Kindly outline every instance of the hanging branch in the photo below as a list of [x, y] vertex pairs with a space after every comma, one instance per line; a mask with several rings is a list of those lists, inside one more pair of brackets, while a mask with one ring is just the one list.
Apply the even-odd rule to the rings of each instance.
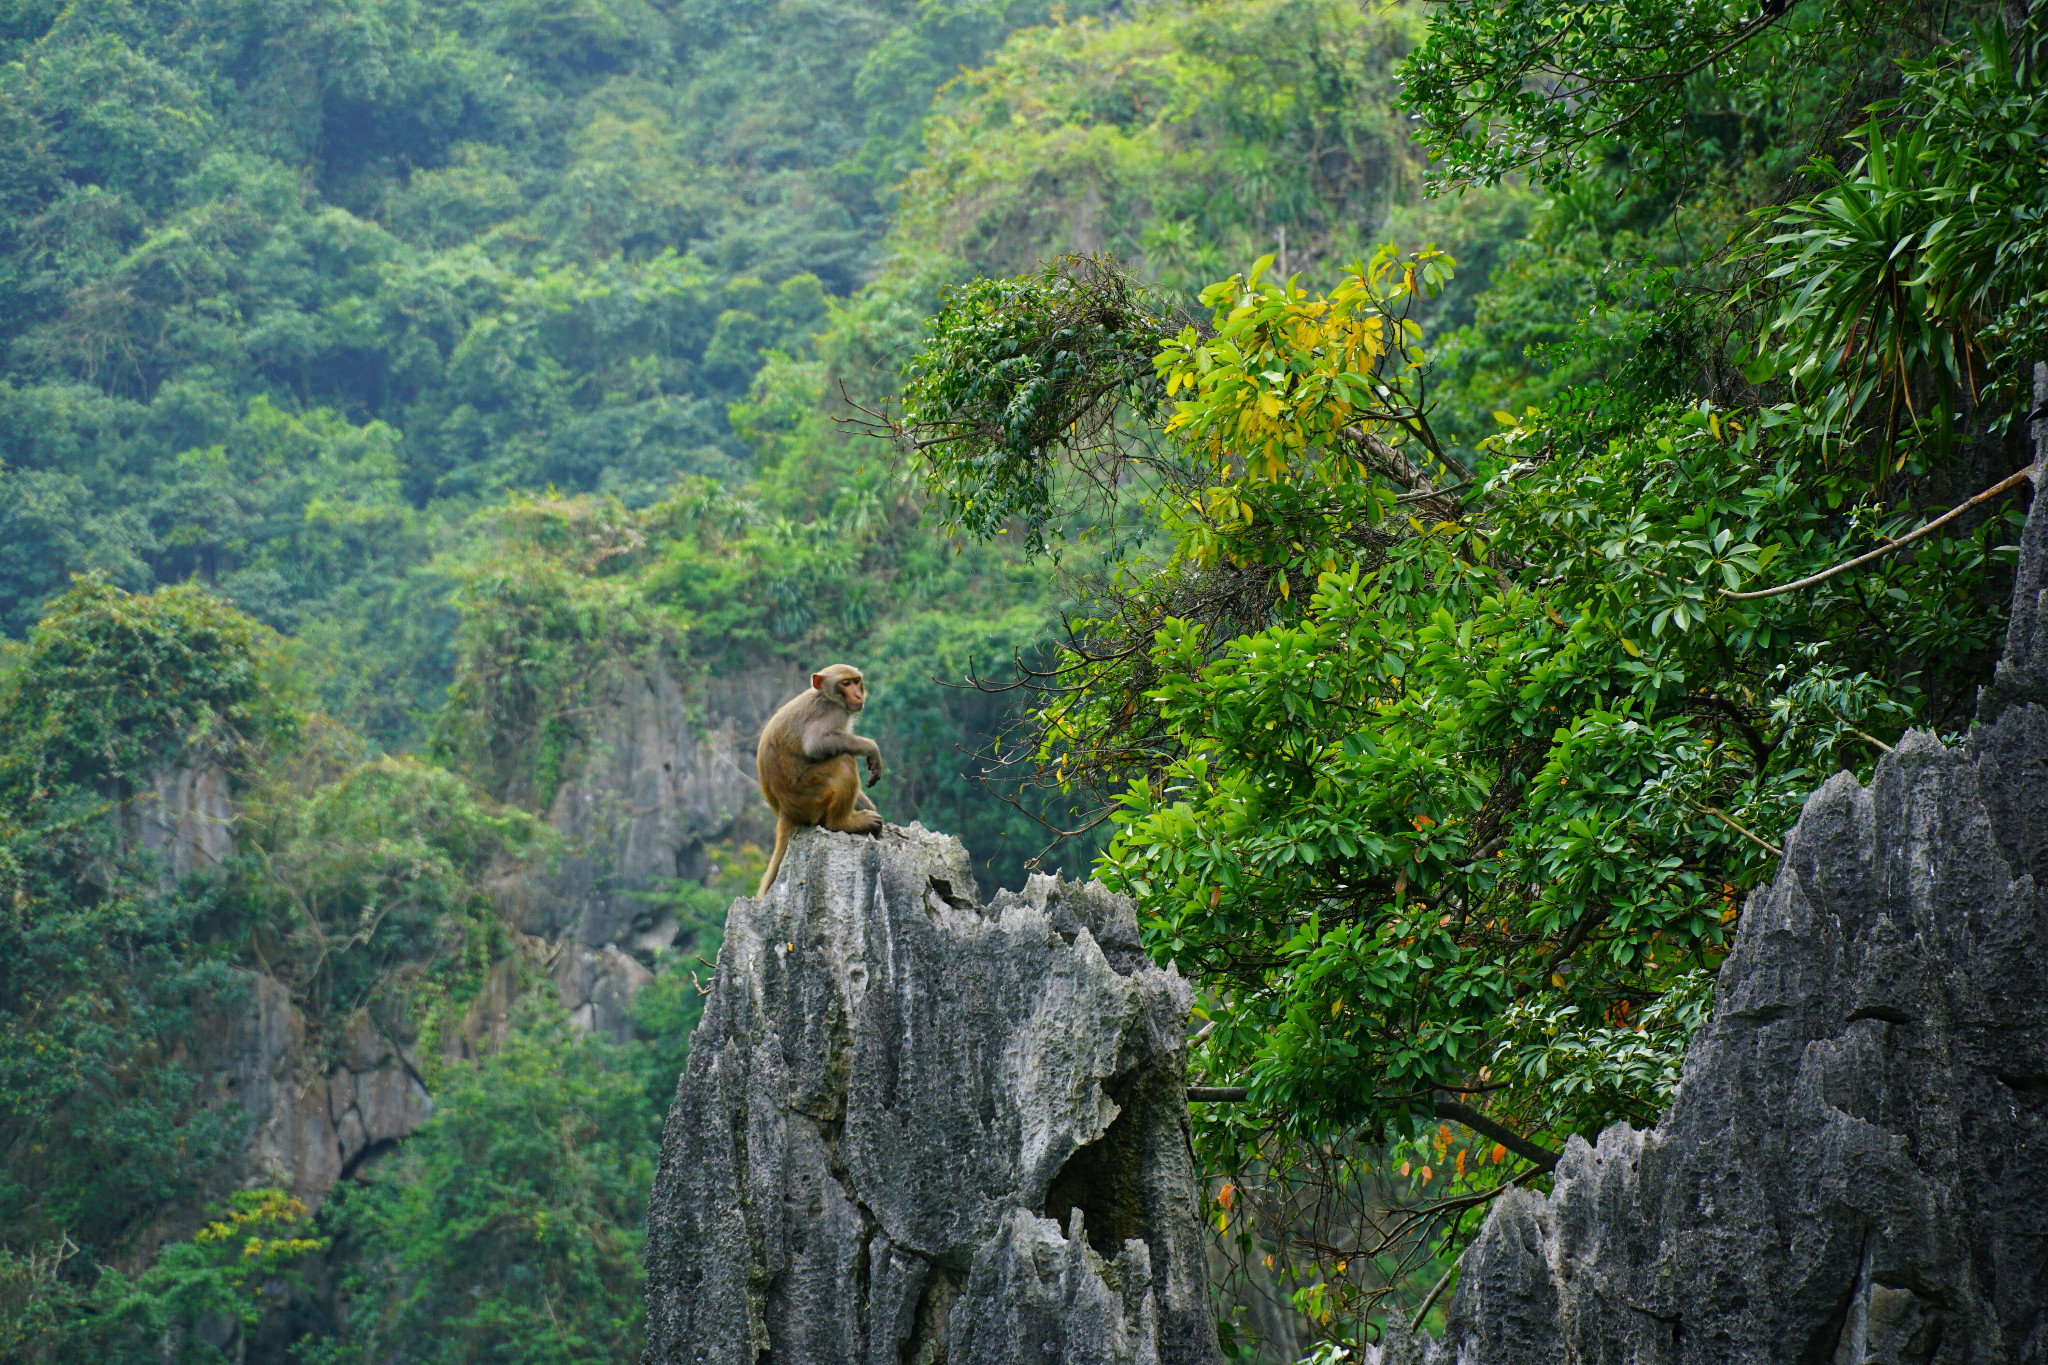
[[1783, 849], [1770, 843], [1751, 831], [1717, 808], [1699, 805], [1689, 801], [1685, 802], [1701, 813], [1714, 816], [1740, 835], [1772, 855], [1781, 859], [1785, 856]]

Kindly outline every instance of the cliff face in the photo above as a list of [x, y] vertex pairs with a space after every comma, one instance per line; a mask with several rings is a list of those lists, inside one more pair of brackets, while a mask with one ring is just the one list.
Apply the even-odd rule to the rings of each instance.
[[619, 943], [650, 948], [673, 942], [677, 926], [654, 917], [636, 894], [654, 888], [660, 879], [687, 875], [696, 848], [726, 835], [745, 817], [763, 808], [752, 763], [755, 740], [768, 715], [805, 685], [802, 675], [770, 670], [735, 673], [702, 688], [684, 686], [673, 663], [659, 658], [643, 667], [620, 669], [596, 714], [574, 770], [557, 790], [546, 813], [547, 822], [568, 838], [570, 850], [550, 865], [533, 867], [506, 881], [498, 897], [500, 913], [522, 932], [548, 939], [567, 937], [591, 949]]
[[[763, 719], [800, 687], [802, 680], [761, 673], [735, 675], [702, 693], [684, 691], [671, 667], [623, 672], [590, 723], [593, 737], [547, 811], [548, 822], [568, 837], [568, 852], [552, 863], [504, 868], [491, 890], [499, 915], [526, 936], [524, 955], [553, 986], [574, 1024], [622, 1042], [633, 1036], [633, 997], [653, 975], [632, 953], [669, 945], [679, 932], [676, 921], [652, 916], [638, 894], [682, 873], [698, 845], [723, 837], [761, 805], [752, 767], [753, 740]], [[412, 1133], [432, 1111], [412, 1034], [361, 1011], [344, 1019], [310, 1020], [276, 979], [250, 972], [238, 1009], [214, 1022], [198, 1046], [216, 1103], [235, 1104], [249, 1117], [249, 1136], [233, 1165], [235, 1180], [284, 1188], [313, 1208], [360, 1163]], [[167, 889], [185, 875], [213, 873], [235, 854], [235, 812], [230, 771], [218, 758], [204, 756], [164, 771], [118, 811], [124, 841]], [[495, 963], [484, 991], [445, 1039], [448, 1060], [472, 1058], [502, 1038], [522, 984], [518, 956]]]
[[234, 851], [230, 771], [220, 762], [203, 755], [183, 765], [157, 771], [149, 787], [124, 803], [118, 815], [124, 845], [141, 856], [155, 875], [159, 889], [167, 891], [186, 875], [212, 875]]
[[1183, 1098], [1188, 987], [1144, 958], [1130, 904], [1093, 886], [1035, 878], [1025, 892], [978, 903], [961, 845], [913, 826], [870, 839], [811, 830], [799, 835], [769, 896], [734, 904], [710, 997], [668, 1120], [649, 1220], [649, 1365], [697, 1362], [851, 1365], [855, 1362], [1208, 1362], [1218, 1360]]
[[217, 1098], [238, 1104], [250, 1119], [250, 1133], [237, 1166], [245, 1183], [277, 1186], [316, 1208], [335, 1184], [361, 1160], [415, 1130], [433, 1110], [406, 1045], [387, 1037], [362, 1010], [347, 1019], [336, 1057], [315, 1056], [307, 1046], [307, 1024], [285, 987], [269, 976], [252, 975], [244, 1009], [226, 1022], [213, 1054]]

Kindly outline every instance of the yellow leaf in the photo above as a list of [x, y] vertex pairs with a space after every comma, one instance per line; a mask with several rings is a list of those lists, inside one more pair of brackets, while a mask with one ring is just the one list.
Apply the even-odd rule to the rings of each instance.
[[1291, 590], [1289, 581], [1284, 574], [1280, 577], [1279, 588], [1280, 594], [1284, 600], [1291, 600]]
[[1516, 425], [1516, 419], [1509, 413], [1496, 409], [1492, 414], [1495, 420], [1504, 425], [1512, 427]]
[[1340, 999], [1333, 1001], [1331, 1011], [1331, 1016], [1334, 1020], [1341, 1012], [1343, 1007], [1343, 1001]]
[[1625, 651], [1632, 657], [1640, 658], [1640, 650], [1633, 642], [1622, 636], [1620, 642]]
[[1504, 1145], [1496, 1143], [1492, 1151], [1492, 1163], [1499, 1166], [1505, 1159], [1507, 1154], [1507, 1150]]

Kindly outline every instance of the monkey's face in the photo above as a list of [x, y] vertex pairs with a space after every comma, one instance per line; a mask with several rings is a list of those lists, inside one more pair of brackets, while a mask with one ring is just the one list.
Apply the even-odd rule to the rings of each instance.
[[853, 713], [859, 712], [865, 704], [865, 678], [858, 670], [846, 665], [836, 665], [811, 676], [812, 689], [822, 693], [833, 702]]

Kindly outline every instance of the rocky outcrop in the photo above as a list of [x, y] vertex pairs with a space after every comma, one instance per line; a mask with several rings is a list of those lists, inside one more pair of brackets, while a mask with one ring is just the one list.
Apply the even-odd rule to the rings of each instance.
[[1752, 896], [1719, 977], [1716, 1018], [1691, 1043], [1674, 1106], [1653, 1131], [1612, 1127], [1592, 1146], [1574, 1137], [1557, 1166], [1552, 1194], [1506, 1193], [1468, 1252], [1441, 1342], [1391, 1338], [1366, 1356], [1376, 1365], [1577, 1365], [1582, 1362], [1678, 1365], [1767, 1362], [1801, 1365], [2041, 1365], [2048, 1360], [2048, 709], [2048, 650], [2038, 612], [2048, 580], [2048, 501], [2037, 497], [2028, 518], [2006, 660], [1969, 740], [1955, 749], [1914, 733], [1881, 761], [1868, 788], [1839, 774], [1808, 799], [1772, 886]]
[[632, 1041], [634, 1034], [632, 1003], [637, 992], [655, 978], [651, 970], [613, 944], [594, 950], [572, 940], [559, 945], [551, 973], [562, 1004], [575, 1026], [622, 1044]]
[[1441, 1343], [1390, 1348], [1384, 1361], [1511, 1365], [1582, 1361], [1827, 1363], [2048, 1362], [2048, 870], [2048, 711], [2011, 710], [1961, 750], [1915, 734], [1881, 764], [1869, 789], [1841, 774], [1809, 799], [1773, 887], [1752, 899], [1721, 975], [1717, 1017], [1693, 1042], [1673, 1110], [1648, 1133], [1616, 1125], [1593, 1146], [1571, 1140], [1549, 1197], [1508, 1193], [1463, 1261], [1460, 1287]]
[[573, 774], [553, 793], [546, 820], [567, 838], [568, 853], [504, 880], [497, 896], [500, 913], [521, 932], [547, 939], [569, 937], [592, 949], [619, 942], [646, 949], [671, 943], [678, 927], [652, 910], [642, 894], [691, 871], [689, 860], [699, 845], [725, 836], [741, 818], [762, 806], [753, 766], [754, 741], [768, 715], [803, 687], [802, 676], [773, 670], [736, 674], [710, 684], [685, 687], [671, 661], [657, 659], [643, 666], [621, 669], [593, 718]]
[[249, 1135], [237, 1163], [243, 1184], [280, 1187], [313, 1209], [362, 1158], [413, 1132], [432, 1111], [432, 1104], [403, 1046], [380, 1031], [363, 1011], [348, 1018], [332, 1058], [307, 1045], [305, 1021], [286, 988], [270, 976], [250, 974], [242, 1008], [229, 1019], [211, 1056], [220, 1101], [237, 1105], [249, 1122]]
[[232, 788], [229, 770], [220, 762], [200, 757], [193, 762], [156, 771], [149, 786], [126, 801], [120, 809], [123, 844], [166, 893], [186, 876], [214, 874], [234, 852]]
[[1130, 903], [1100, 889], [1043, 878], [979, 904], [961, 845], [913, 826], [870, 839], [811, 830], [798, 836], [768, 897], [734, 903], [711, 993], [668, 1119], [649, 1220], [647, 1363], [997, 1365], [1012, 1361], [1201, 1363], [1218, 1361], [1183, 1096], [1188, 987], [1143, 955]]

